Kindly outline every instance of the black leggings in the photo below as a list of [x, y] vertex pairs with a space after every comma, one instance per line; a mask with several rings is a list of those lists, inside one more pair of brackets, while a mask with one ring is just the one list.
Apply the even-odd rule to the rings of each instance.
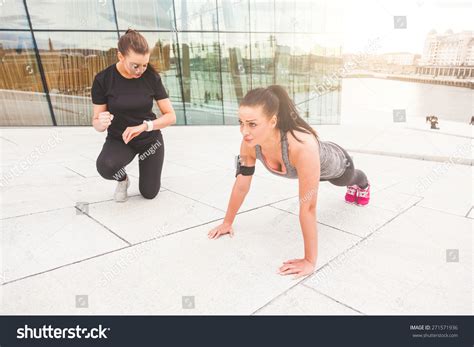
[[153, 199], [158, 194], [161, 184], [161, 175], [164, 158], [164, 144], [161, 131], [156, 131], [156, 135], [151, 143], [141, 144], [136, 144], [132, 145], [133, 140], [126, 145], [123, 141], [107, 137], [105, 142], [96, 162], [96, 166], [99, 173], [104, 179], [122, 181], [126, 179], [125, 166], [131, 162], [138, 153], [139, 155], [139, 190], [142, 196], [148, 199]]
[[348, 165], [343, 175], [337, 178], [328, 180], [331, 183], [337, 186], [349, 186], [356, 185], [365, 189], [368, 184], [368, 180], [366, 174], [360, 170], [355, 168], [353, 161], [351, 157], [346, 150], [340, 147], [344, 153], [348, 161]]

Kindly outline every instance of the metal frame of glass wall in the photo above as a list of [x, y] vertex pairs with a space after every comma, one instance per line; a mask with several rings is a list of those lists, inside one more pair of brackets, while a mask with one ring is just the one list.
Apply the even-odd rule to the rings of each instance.
[[[303, 117], [313, 124], [336, 124], [340, 123], [341, 60], [342, 24], [341, 6], [337, 1], [323, 0], [288, 1], [284, 0], [70, 0], [66, 1], [42, 0], [0, 0], [0, 126], [67, 125], [90, 125], [92, 112], [90, 89], [95, 74], [117, 61], [117, 40], [129, 27], [138, 30], [146, 37], [151, 49], [150, 63], [159, 71], [178, 116], [177, 124], [187, 125], [204, 124], [237, 124], [237, 104], [249, 89], [279, 84], [285, 87], [297, 105]], [[155, 104], [154, 112], [160, 114]]]

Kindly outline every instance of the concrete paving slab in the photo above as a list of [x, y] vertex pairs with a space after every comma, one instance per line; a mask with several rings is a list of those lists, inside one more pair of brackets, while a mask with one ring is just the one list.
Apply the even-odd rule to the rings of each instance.
[[334, 262], [318, 273], [307, 279], [304, 283], [333, 298], [367, 314], [409, 315], [452, 314], [472, 314], [472, 223], [469, 219], [415, 206], [365, 240], [345, 254], [339, 256]]
[[[164, 178], [162, 182], [163, 186], [169, 190], [200, 201], [216, 208], [226, 210], [235, 179], [235, 170], [214, 169], [206, 172], [192, 175], [185, 178], [181, 177], [172, 177]], [[297, 187], [294, 182], [287, 180], [276, 189], [275, 184], [273, 180], [255, 176], [252, 180], [251, 188], [241, 208], [241, 212], [247, 210], [269, 204], [276, 201], [292, 197], [298, 195]]]
[[[278, 211], [269, 207], [241, 214], [236, 221], [234, 239], [227, 236], [216, 240], [208, 240], [207, 233], [216, 223], [199, 227], [131, 247], [3, 286], [3, 313], [26, 314], [245, 314], [251, 314], [297, 283], [292, 277], [278, 275], [276, 271], [282, 262], [302, 255], [303, 245], [297, 217], [292, 216], [279, 222], [279, 228], [268, 228], [269, 224], [277, 217]], [[318, 268], [357, 242], [357, 238], [322, 225], [319, 232], [320, 242]], [[75, 308], [75, 295], [88, 295], [88, 308]]]
[[117, 203], [114, 201], [107, 201], [89, 205], [89, 215], [102, 224], [108, 226], [109, 228], [132, 244], [166, 235], [174, 232], [219, 219], [225, 215], [224, 211], [219, 210], [199, 202], [168, 191], [160, 192], [155, 199], [149, 200], [142, 197], [141, 195], [130, 197], [128, 201], [123, 203]]
[[299, 284], [285, 292], [260, 310], [254, 314], [259, 315], [360, 315], [361, 313], [333, 300], [311, 288], [301, 284]]
[[46, 212], [33, 214], [21, 217], [7, 219], [1, 221], [1, 229], [3, 268], [7, 275], [6, 281], [10, 281], [59, 267], [77, 261], [123, 247], [128, 245], [105, 228], [98, 224], [75, 208], [67, 208]]
[[[344, 200], [345, 189], [338, 189], [339, 194], [335, 194], [333, 189], [329, 188], [318, 192], [317, 218], [318, 222], [325, 224], [352, 234], [364, 237], [370, 234], [388, 222], [396, 216], [397, 212], [369, 205], [364, 207], [346, 203]], [[298, 216], [299, 210], [299, 198], [293, 198], [270, 205], [275, 207], [292, 213]]]

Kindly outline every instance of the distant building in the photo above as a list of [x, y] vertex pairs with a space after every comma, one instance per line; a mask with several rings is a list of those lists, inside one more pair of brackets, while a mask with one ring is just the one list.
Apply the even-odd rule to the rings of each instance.
[[357, 62], [357, 69], [385, 73], [394, 73], [409, 74], [414, 73], [419, 60], [422, 57], [418, 54], [406, 52], [393, 52], [377, 55], [369, 55], [360, 60], [359, 60], [357, 56], [349, 54], [344, 55], [344, 63]]
[[416, 70], [416, 74], [429, 75], [436, 77], [441, 77], [461, 79], [472, 79], [474, 76], [474, 40], [473, 31], [465, 31], [458, 33], [454, 33], [450, 29], [443, 34], [439, 34], [434, 30], [428, 33], [425, 43], [423, 54]]
[[425, 43], [421, 64], [424, 65], [447, 66], [474, 66], [474, 39], [472, 31], [464, 31], [456, 34], [449, 30], [444, 34], [439, 34], [433, 29], [427, 36]]
[[387, 53], [382, 55], [384, 62], [389, 65], [393, 65], [410, 66], [415, 64], [415, 61], [417, 57], [417, 55], [412, 53], [404, 52], [397, 52], [393, 53]]

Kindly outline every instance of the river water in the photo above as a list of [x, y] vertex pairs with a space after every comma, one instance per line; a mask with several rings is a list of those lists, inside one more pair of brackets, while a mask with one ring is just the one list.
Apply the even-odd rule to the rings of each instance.
[[407, 121], [411, 121], [415, 117], [425, 117], [432, 114], [438, 116], [440, 122], [447, 120], [469, 124], [471, 118], [474, 114], [474, 90], [465, 88], [380, 79], [370, 78], [349, 78], [342, 81], [341, 124], [360, 123], [385, 124], [393, 121], [393, 109], [405, 109]]

